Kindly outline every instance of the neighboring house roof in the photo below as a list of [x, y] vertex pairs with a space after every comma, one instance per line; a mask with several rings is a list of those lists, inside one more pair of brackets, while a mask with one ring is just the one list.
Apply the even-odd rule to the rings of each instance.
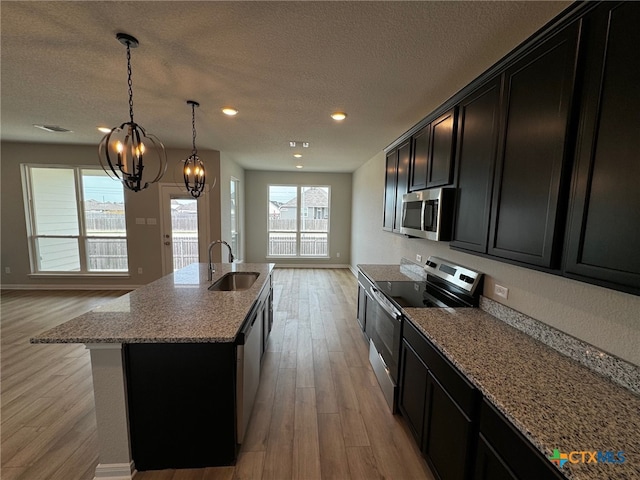
[[116, 202], [100, 202], [92, 199], [84, 200], [85, 210], [92, 211], [124, 211], [124, 204]]
[[[322, 188], [311, 187], [304, 190], [304, 194], [305, 204], [306, 207], [328, 207], [328, 194], [326, 190]], [[295, 197], [281, 206], [285, 207], [292, 208], [297, 208], [297, 198]]]

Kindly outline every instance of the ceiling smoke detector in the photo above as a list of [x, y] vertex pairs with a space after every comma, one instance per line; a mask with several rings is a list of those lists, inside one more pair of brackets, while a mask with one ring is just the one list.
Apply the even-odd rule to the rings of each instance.
[[44, 130], [48, 132], [59, 133], [63, 133], [72, 132], [71, 130], [61, 127], [57, 125], [44, 125], [34, 124], [33, 126], [40, 129]]

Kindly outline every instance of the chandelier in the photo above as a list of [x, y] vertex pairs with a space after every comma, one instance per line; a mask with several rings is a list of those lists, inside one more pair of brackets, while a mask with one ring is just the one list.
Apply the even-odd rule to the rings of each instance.
[[167, 163], [165, 148], [158, 138], [146, 132], [143, 127], [135, 123], [133, 112], [133, 95], [131, 73], [131, 58], [130, 49], [138, 47], [139, 43], [135, 37], [124, 33], [119, 33], [115, 36], [119, 42], [126, 46], [127, 52], [127, 67], [129, 106], [129, 121], [115, 127], [103, 137], [99, 145], [98, 152], [101, 166], [109, 176], [122, 182], [125, 187], [135, 192], [145, 189], [152, 183], [159, 181], [166, 171]]
[[182, 171], [185, 186], [187, 190], [194, 198], [198, 198], [204, 190], [206, 178], [204, 164], [200, 159], [197, 153], [196, 143], [195, 111], [195, 107], [199, 107], [199, 103], [189, 99], [186, 103], [191, 106], [192, 112], [192, 153], [184, 162]]

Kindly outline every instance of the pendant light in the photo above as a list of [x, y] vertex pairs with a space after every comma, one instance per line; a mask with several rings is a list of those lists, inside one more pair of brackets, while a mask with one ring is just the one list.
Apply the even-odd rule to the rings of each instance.
[[135, 192], [145, 189], [152, 183], [159, 181], [166, 171], [167, 163], [165, 148], [158, 138], [146, 132], [144, 128], [134, 122], [133, 107], [133, 97], [131, 73], [131, 58], [130, 49], [138, 47], [139, 43], [135, 37], [124, 33], [118, 33], [115, 38], [127, 48], [127, 68], [129, 103], [129, 121], [111, 129], [103, 138], [99, 144], [98, 153], [101, 165], [104, 170], [109, 176], [122, 182], [125, 187]]
[[186, 103], [191, 106], [192, 112], [192, 154], [184, 161], [183, 172], [183, 177], [185, 186], [187, 190], [194, 198], [198, 198], [204, 190], [206, 178], [204, 164], [200, 159], [198, 155], [195, 141], [196, 139], [195, 114], [195, 107], [199, 107], [199, 103], [189, 99]]

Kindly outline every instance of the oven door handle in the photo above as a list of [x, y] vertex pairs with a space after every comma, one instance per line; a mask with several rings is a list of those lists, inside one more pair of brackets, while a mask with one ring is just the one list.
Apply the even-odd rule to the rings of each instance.
[[388, 304], [388, 300], [374, 287], [370, 290], [377, 304], [391, 316], [395, 321], [400, 321], [403, 315], [395, 308]]

